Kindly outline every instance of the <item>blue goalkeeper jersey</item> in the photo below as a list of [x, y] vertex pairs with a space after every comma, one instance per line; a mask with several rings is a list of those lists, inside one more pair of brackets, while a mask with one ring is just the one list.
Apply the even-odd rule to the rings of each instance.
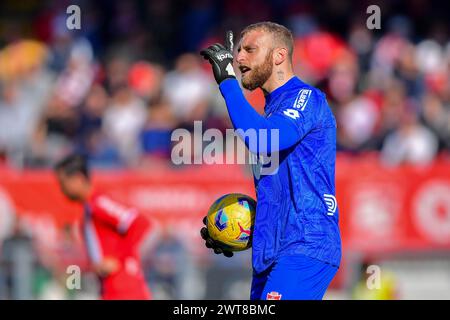
[[[257, 206], [252, 246], [253, 266], [256, 273], [262, 272], [272, 265], [274, 261], [283, 256], [302, 254], [339, 267], [341, 256], [341, 241], [338, 223], [339, 212], [335, 196], [336, 121], [323, 93], [319, 90], [303, 82], [298, 77], [293, 77], [289, 81], [266, 96], [265, 116], [257, 115], [244, 98], [236, 80], [224, 80], [219, 87], [227, 103], [228, 110], [235, 128], [279, 129], [279, 150], [269, 149], [266, 159], [259, 153], [261, 160], [253, 168], [257, 199]], [[278, 166], [266, 163], [267, 159], [273, 159], [278, 155]]]

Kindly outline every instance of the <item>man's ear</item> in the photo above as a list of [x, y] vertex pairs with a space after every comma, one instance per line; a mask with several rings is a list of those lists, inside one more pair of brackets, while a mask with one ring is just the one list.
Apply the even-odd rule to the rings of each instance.
[[279, 65], [283, 63], [288, 57], [288, 50], [285, 48], [276, 48], [273, 53], [274, 57], [274, 61], [275, 65]]

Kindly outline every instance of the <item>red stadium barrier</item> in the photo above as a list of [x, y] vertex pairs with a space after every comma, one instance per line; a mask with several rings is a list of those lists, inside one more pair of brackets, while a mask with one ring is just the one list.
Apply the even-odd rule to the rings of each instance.
[[[339, 156], [337, 163], [337, 193], [344, 250], [353, 250], [365, 253], [382, 253], [408, 250], [427, 250], [450, 249], [450, 172], [448, 162], [438, 161], [431, 166], [418, 168], [405, 166], [394, 168], [383, 167], [375, 160]], [[108, 192], [116, 199], [138, 207], [142, 212], [155, 220], [157, 225], [177, 228], [200, 243], [198, 233], [201, 223], [201, 218], [215, 199], [224, 193], [239, 192], [254, 196], [252, 177], [244, 172], [244, 167], [228, 165], [212, 166], [207, 165], [140, 171], [97, 171], [94, 175], [94, 182], [99, 188]], [[28, 222], [40, 242], [49, 247], [59, 243], [61, 227], [80, 218], [81, 206], [70, 203], [61, 195], [52, 171], [17, 171], [9, 169], [0, 169], [0, 237], [7, 232], [7, 208], [11, 206], [14, 212]]]
[[399, 251], [450, 249], [450, 167], [448, 161], [437, 161], [432, 165], [424, 167], [404, 166], [393, 168], [388, 168], [380, 165], [378, 161], [369, 159], [362, 160], [357, 158], [339, 157], [337, 164], [337, 197], [340, 210], [340, 224], [345, 248], [366, 253], [383, 253]]

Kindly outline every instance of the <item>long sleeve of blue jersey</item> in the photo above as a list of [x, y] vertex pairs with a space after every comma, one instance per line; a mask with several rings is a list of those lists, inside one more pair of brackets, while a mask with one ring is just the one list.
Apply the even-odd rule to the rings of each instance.
[[[278, 111], [266, 118], [255, 111], [245, 98], [237, 80], [235, 79], [227, 79], [220, 84], [220, 90], [225, 100], [230, 118], [235, 129], [239, 129], [243, 132], [237, 132], [243, 139], [250, 152], [257, 153], [264, 153], [275, 152], [290, 148], [299, 142], [311, 128], [311, 121], [302, 121], [296, 117], [298, 114], [298, 118], [303, 117], [297, 110], [280, 108]], [[257, 141], [251, 141], [252, 135], [244, 134], [249, 129], [254, 130]], [[274, 142], [272, 138], [276, 131], [278, 134], [278, 141]], [[285, 105], [293, 104], [295, 102], [285, 101]], [[290, 112], [296, 112], [292, 115]]]

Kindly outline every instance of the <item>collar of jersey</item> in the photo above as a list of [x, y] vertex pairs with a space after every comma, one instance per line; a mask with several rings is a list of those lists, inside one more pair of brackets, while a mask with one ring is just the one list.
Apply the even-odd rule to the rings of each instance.
[[272, 102], [274, 102], [284, 93], [288, 91], [293, 88], [301, 86], [303, 83], [297, 76], [294, 76], [284, 84], [281, 86], [277, 88], [267, 95], [265, 97], [266, 104], [265, 105], [265, 114], [268, 115], [273, 111], [272, 109], [277, 104]]

